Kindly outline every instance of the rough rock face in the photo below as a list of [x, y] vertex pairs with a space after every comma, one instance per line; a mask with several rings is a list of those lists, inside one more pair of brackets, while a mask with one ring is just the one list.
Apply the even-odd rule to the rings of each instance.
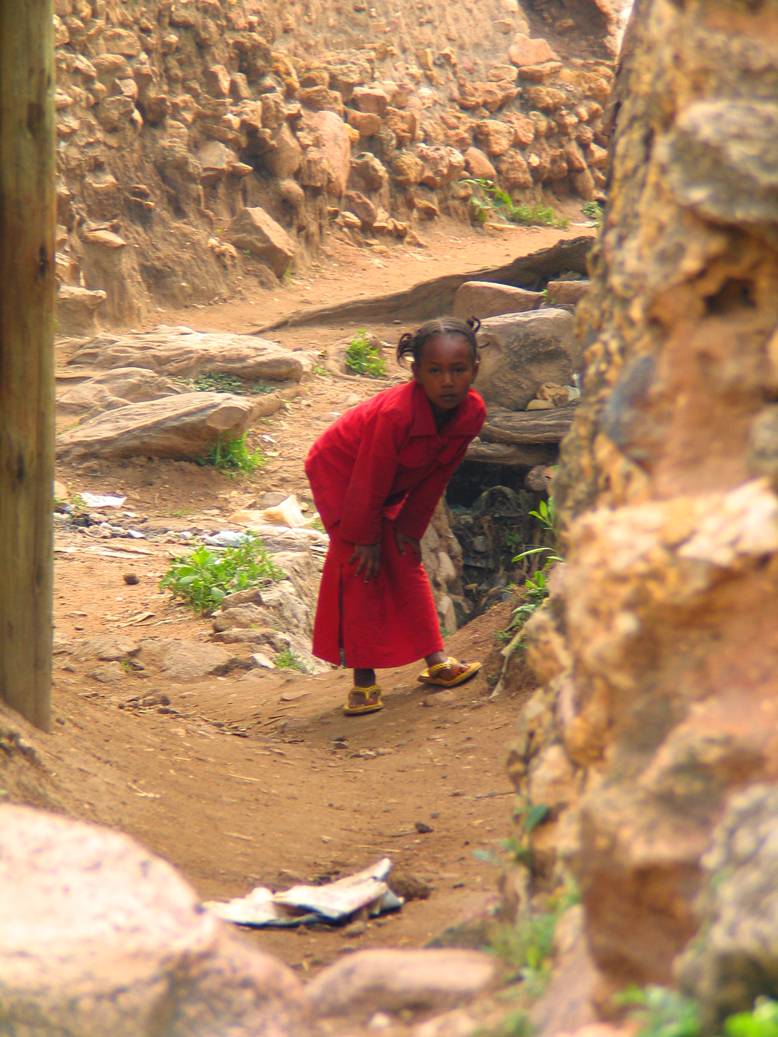
[[[550, 806], [549, 820], [532, 833], [540, 879], [572, 866], [581, 883], [589, 945], [600, 975], [599, 998], [631, 982], [672, 982], [673, 961], [700, 924], [693, 905], [702, 881], [701, 858], [733, 793], [754, 782], [774, 782], [778, 773], [778, 623], [778, 293], [775, 192], [778, 188], [775, 125], [778, 14], [774, 5], [646, 0], [635, 5], [616, 91], [614, 148], [608, 211], [594, 257], [592, 285], [578, 308], [579, 341], [587, 347], [584, 399], [564, 449], [556, 496], [565, 517], [565, 571], [558, 574], [549, 607], [530, 624], [531, 658], [545, 686], [532, 701], [511, 763], [521, 794]], [[742, 911], [761, 911], [757, 898]]]
[[0, 806], [3, 851], [0, 867], [3, 888], [14, 893], [0, 899], [0, 1030], [39, 1037], [54, 1035], [150, 1037], [163, 1032], [173, 1037], [226, 1033], [256, 1037], [284, 1037], [308, 1032], [309, 1026], [301, 985], [291, 971], [274, 959], [229, 938], [218, 921], [203, 910], [194, 893], [168, 864], [144, 851], [125, 835], [21, 807]]
[[[333, 219], [344, 232], [405, 236], [413, 224], [447, 211], [468, 219], [473, 188], [466, 175], [495, 179], [518, 199], [535, 198], [542, 189], [589, 198], [604, 185], [603, 107], [609, 96], [615, 17], [594, 0], [580, 0], [572, 17], [550, 4], [526, 15], [516, 0], [465, 0], [456, 6], [435, 0], [422, 11], [409, 0], [354, 4], [343, 10], [332, 0], [124, 0], [56, 0], [58, 155], [58, 279], [62, 285], [107, 292], [97, 318], [110, 324], [137, 324], [151, 301], [173, 304], [223, 297], [247, 274], [272, 287], [293, 263], [304, 264]], [[75, 334], [91, 320], [85, 296], [83, 314], [73, 323], [73, 294], [64, 293], [62, 326]]]

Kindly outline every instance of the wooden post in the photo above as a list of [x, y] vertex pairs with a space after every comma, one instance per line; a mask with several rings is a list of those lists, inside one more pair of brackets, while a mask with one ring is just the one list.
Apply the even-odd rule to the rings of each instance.
[[0, 0], [0, 698], [35, 724], [47, 730], [50, 720], [52, 607], [53, 361], [54, 247], [55, 220], [53, 70], [53, 0]]

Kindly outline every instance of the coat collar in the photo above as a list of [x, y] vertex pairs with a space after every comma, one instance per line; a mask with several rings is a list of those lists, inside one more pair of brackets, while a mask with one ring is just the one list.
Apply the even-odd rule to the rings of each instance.
[[468, 435], [472, 435], [473, 427], [473, 403], [478, 396], [471, 390], [450, 420], [439, 430], [436, 425], [431, 405], [422, 387], [418, 382], [410, 381], [412, 414], [411, 436], [431, 436], [448, 437]]

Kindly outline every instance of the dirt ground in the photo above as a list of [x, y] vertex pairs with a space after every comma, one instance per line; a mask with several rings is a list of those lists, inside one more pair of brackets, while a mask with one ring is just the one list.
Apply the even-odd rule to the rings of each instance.
[[[345, 719], [339, 710], [350, 681], [343, 671], [310, 676], [291, 671], [238, 671], [198, 681], [169, 682], [152, 671], [99, 665], [78, 653], [80, 641], [108, 633], [131, 643], [152, 635], [206, 642], [211, 626], [158, 589], [158, 579], [181, 546], [154, 540], [92, 540], [87, 531], [59, 530], [56, 543], [54, 721], [50, 735], [24, 728], [30, 751], [7, 762], [3, 778], [11, 798], [40, 803], [126, 831], [176, 865], [205, 899], [242, 895], [258, 884], [278, 887], [351, 873], [388, 855], [400, 880], [418, 879], [427, 899], [411, 899], [398, 914], [337, 930], [256, 931], [244, 937], [306, 971], [358, 947], [421, 946], [451, 925], [480, 912], [496, 895], [497, 868], [475, 851], [499, 852], [500, 840], [507, 835], [513, 799], [504, 765], [520, 701], [507, 695], [491, 701], [489, 678], [495, 676], [496, 633], [508, 620], [505, 604], [473, 622], [449, 639], [451, 653], [487, 663], [478, 678], [454, 691], [432, 694], [417, 683], [415, 666], [380, 673], [387, 708], [374, 716]], [[386, 382], [321, 374], [306, 381], [288, 407], [256, 427], [269, 463], [254, 474], [236, 479], [192, 464], [147, 460], [117, 464], [95, 462], [58, 471], [69, 492], [122, 493], [138, 524], [219, 529], [234, 509], [254, 504], [263, 492], [281, 490], [309, 500], [301, 463], [310, 443], [343, 407], [384, 387]], [[498, 264], [582, 232], [514, 228], [484, 235], [444, 222], [428, 233], [426, 247], [361, 248], [334, 239], [316, 267], [272, 293], [248, 291], [232, 304], [160, 313], [149, 324], [185, 324], [198, 330], [249, 330], [297, 309], [406, 288], [435, 276]], [[345, 327], [288, 329], [273, 336], [285, 344], [336, 353], [355, 332]], [[393, 343], [404, 328], [368, 328]]]

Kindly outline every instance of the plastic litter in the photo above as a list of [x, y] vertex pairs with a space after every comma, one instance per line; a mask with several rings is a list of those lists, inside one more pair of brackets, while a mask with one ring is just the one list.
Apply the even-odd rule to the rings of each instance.
[[126, 496], [93, 494], [89, 492], [83, 492], [81, 496], [85, 504], [90, 508], [98, 509], [109, 508], [119, 508], [124, 504], [127, 498]]
[[275, 893], [264, 887], [256, 887], [247, 896], [226, 902], [206, 902], [204, 906], [221, 919], [235, 924], [257, 928], [268, 927], [290, 927], [315, 924], [343, 925], [363, 909], [373, 916], [400, 909], [405, 901], [392, 892], [386, 881], [392, 866], [389, 858], [384, 858], [378, 863], [355, 874], [323, 885], [298, 885], [285, 892]]

